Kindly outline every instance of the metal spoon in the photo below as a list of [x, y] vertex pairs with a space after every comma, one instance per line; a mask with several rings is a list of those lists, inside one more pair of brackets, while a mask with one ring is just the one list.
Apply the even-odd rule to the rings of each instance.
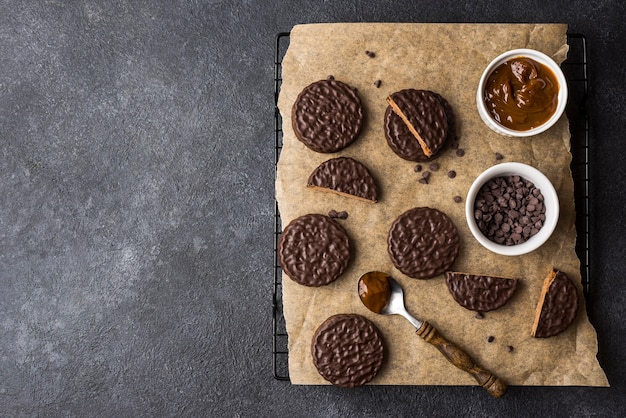
[[402, 288], [393, 278], [382, 272], [375, 271], [364, 274], [360, 279], [358, 285], [359, 297], [366, 307], [374, 312], [385, 315], [396, 314], [403, 316], [416, 328], [417, 335], [436, 347], [446, 358], [452, 364], [458, 368], [471, 374], [478, 383], [482, 387], [492, 396], [498, 398], [504, 395], [507, 389], [507, 384], [489, 371], [478, 366], [467, 353], [441, 335], [432, 325], [425, 321], [420, 321], [409, 314], [405, 307]]

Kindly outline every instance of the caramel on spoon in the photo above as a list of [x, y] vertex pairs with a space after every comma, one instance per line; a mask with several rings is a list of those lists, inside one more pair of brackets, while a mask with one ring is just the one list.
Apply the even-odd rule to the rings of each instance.
[[415, 326], [417, 335], [436, 347], [446, 358], [450, 362], [458, 368], [471, 374], [479, 384], [492, 396], [498, 398], [505, 394], [507, 387], [506, 383], [489, 371], [480, 367], [460, 348], [443, 337], [432, 325], [425, 321], [420, 321], [409, 314], [404, 305], [402, 288], [393, 278], [382, 272], [375, 271], [366, 273], [361, 277], [358, 283], [358, 290], [359, 296], [364, 305], [373, 312], [385, 315], [398, 314], [404, 317]]

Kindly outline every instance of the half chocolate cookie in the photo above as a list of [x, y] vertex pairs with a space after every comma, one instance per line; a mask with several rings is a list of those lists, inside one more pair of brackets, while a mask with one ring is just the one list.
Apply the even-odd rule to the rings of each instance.
[[338, 314], [330, 317], [319, 326], [313, 336], [311, 350], [314, 364], [321, 376], [334, 385], [347, 388], [352, 388], [364, 385], [372, 380], [378, 373], [383, 363], [384, 357], [384, 348], [382, 336], [374, 324], [364, 317], [357, 314]]
[[309, 148], [319, 153], [331, 153], [339, 151], [351, 144], [357, 137], [360, 132], [363, 122], [363, 110], [360, 99], [355, 89], [340, 81], [332, 79], [328, 79], [315, 82], [304, 88], [297, 98], [292, 108], [292, 124], [296, 137]]
[[574, 320], [576, 316], [578, 309], [579, 298], [577, 288], [568, 276], [563, 272], [553, 269], [545, 279], [543, 285], [539, 301], [536, 310], [534, 322], [531, 331], [532, 337], [542, 338], [554, 336], [566, 330]]
[[428, 90], [405, 89], [391, 95], [386, 99], [389, 105], [385, 113], [385, 137], [390, 148], [400, 157], [410, 161], [423, 162], [432, 159], [441, 148], [449, 137], [455, 137], [455, 118], [450, 105], [441, 95]]
[[395, 267], [407, 276], [418, 279], [427, 279], [443, 273], [451, 266], [459, 253], [460, 243], [459, 235], [456, 227], [450, 218], [444, 213], [436, 209], [425, 207], [419, 207], [408, 210], [397, 218], [391, 226], [388, 236], [388, 253]]
[[473, 274], [447, 271], [446, 274], [446, 283], [449, 290], [455, 301], [460, 305], [469, 310], [480, 312], [487, 312], [498, 308], [506, 304], [512, 296], [517, 286], [517, 279], [486, 275]]
[[328, 284], [336, 280], [343, 272], [349, 263], [351, 255], [349, 238], [344, 228], [328, 216], [317, 214], [308, 214], [297, 218], [290, 222], [283, 230], [278, 243], [278, 258], [283, 271], [293, 280], [302, 285], [316, 287]]
[[375, 182], [367, 167], [358, 161], [348, 157], [340, 157], [328, 160], [317, 167], [308, 179], [307, 186], [313, 188], [324, 191], [330, 191], [342, 195], [351, 197], [368, 202], [377, 202], [378, 198], [378, 190]]

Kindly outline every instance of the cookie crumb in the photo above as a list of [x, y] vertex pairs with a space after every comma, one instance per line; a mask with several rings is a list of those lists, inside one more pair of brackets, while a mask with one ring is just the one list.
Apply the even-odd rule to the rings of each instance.
[[382, 83], [382, 81], [380, 80], [376, 80], [374, 83], [374, 84], [376, 88], [380, 88], [380, 87]]
[[478, 311], [477, 311], [475, 315], [475, 318], [478, 319], [482, 319], [484, 318], [484, 314], [482, 312]]
[[490, 336], [487, 338], [487, 342], [491, 343], [492, 342], [496, 339], [495, 338], [494, 336]]
[[365, 53], [368, 57], [373, 58], [376, 56], [374, 52], [370, 51], [365, 51]]
[[509, 345], [506, 347], [506, 351], [508, 352], [512, 352], [514, 349], [514, 347]]
[[331, 81], [335, 79], [333, 75], [329, 75], [326, 77], [328, 78], [326, 79]]
[[498, 160], [502, 160], [504, 157], [501, 153], [497, 152], [495, 154], [495, 159]]

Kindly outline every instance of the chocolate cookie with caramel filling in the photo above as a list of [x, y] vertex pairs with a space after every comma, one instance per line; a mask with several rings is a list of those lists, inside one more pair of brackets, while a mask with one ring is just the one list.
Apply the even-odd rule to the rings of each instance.
[[438, 275], [448, 270], [458, 255], [460, 247], [460, 238], [456, 227], [450, 218], [442, 212], [436, 209], [425, 207], [418, 207], [406, 211], [395, 220], [390, 229], [388, 236], [388, 253], [395, 267], [407, 276], [418, 279], [427, 279]]
[[361, 101], [355, 89], [340, 81], [332, 79], [328, 79], [315, 82], [304, 88], [297, 98], [292, 108], [292, 124], [296, 137], [309, 148], [319, 153], [331, 153], [339, 151], [351, 144], [357, 137], [360, 132], [363, 122], [363, 110]]
[[512, 297], [517, 285], [517, 279], [500, 277], [487, 275], [483, 275], [455, 272], [448, 271], [446, 274], [446, 283], [449, 290], [455, 301], [460, 305], [469, 310], [480, 312], [487, 312], [498, 308], [504, 305]]
[[427, 90], [406, 89], [395, 93], [387, 98], [389, 105], [385, 113], [385, 137], [390, 148], [400, 157], [410, 161], [423, 162], [432, 159], [443, 146], [448, 138], [454, 138], [456, 126], [455, 117], [450, 105], [441, 95]]
[[384, 348], [382, 336], [374, 324], [364, 317], [357, 314], [338, 314], [330, 317], [317, 328], [312, 340], [311, 350], [314, 364], [321, 376], [334, 385], [347, 388], [352, 388], [364, 385], [372, 380], [378, 373], [383, 363], [384, 357]]
[[545, 279], [543, 285], [539, 301], [536, 310], [535, 318], [531, 331], [532, 337], [542, 338], [554, 336], [566, 330], [574, 320], [576, 316], [578, 309], [579, 298], [577, 288], [568, 276], [563, 272], [553, 269]]
[[328, 216], [317, 214], [308, 214], [297, 218], [290, 222], [283, 230], [278, 243], [278, 258], [283, 271], [293, 280], [302, 285], [314, 287], [326, 285], [336, 280], [343, 272], [349, 263], [351, 254], [349, 237], [344, 229], [335, 221]]
[[377, 202], [378, 198], [378, 193], [376, 184], [367, 167], [358, 161], [348, 157], [338, 157], [327, 161], [318, 166], [313, 172], [308, 179], [307, 186], [318, 190], [327, 191], [369, 202]]

